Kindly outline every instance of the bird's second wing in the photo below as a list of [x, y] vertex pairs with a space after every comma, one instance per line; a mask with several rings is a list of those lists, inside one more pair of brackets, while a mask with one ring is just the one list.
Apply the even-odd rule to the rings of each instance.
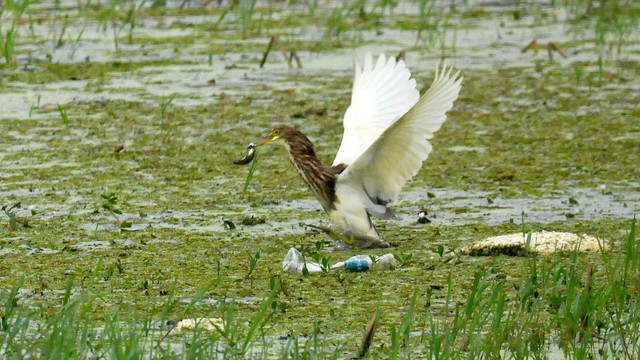
[[349, 165], [356, 159], [394, 122], [404, 114], [415, 104], [419, 97], [419, 93], [416, 89], [416, 84], [403, 60], [397, 61], [392, 57], [386, 59], [385, 55], [381, 53], [374, 67], [371, 54], [367, 53], [362, 67], [355, 60], [355, 76], [352, 92], [351, 103], [344, 116], [343, 122], [344, 130], [342, 142], [332, 165], [342, 164]]
[[[393, 202], [397, 199], [398, 194], [403, 185], [416, 174], [431, 151], [432, 147], [428, 139], [433, 138], [433, 133], [439, 130], [446, 118], [446, 112], [450, 110], [460, 91], [462, 78], [458, 78], [459, 72], [451, 77], [451, 68], [447, 69], [445, 65], [439, 72], [437, 67], [435, 77], [431, 86], [411, 109], [382, 133], [380, 137], [338, 177], [338, 181], [346, 182], [354, 186], [362, 186], [370, 199], [378, 206]], [[382, 211], [378, 208], [377, 212]]]

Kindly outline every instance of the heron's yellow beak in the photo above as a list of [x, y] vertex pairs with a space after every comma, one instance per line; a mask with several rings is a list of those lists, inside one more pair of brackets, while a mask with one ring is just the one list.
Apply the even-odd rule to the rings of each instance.
[[270, 137], [271, 136], [268, 136], [266, 137], [255, 144], [256, 147], [266, 144], [267, 144], [273, 141]]
[[270, 132], [266, 137], [255, 144], [256, 147], [274, 142], [275, 141], [279, 138], [279, 130], [274, 130]]

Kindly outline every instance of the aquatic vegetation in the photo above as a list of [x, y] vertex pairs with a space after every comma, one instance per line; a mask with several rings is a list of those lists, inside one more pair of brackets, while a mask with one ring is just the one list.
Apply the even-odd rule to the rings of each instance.
[[[530, 256], [523, 261], [524, 272], [512, 279], [498, 260], [478, 269], [462, 292], [463, 298], [454, 301], [452, 293], [460, 291], [453, 281], [454, 264], [443, 264], [449, 268], [444, 284], [413, 290], [406, 300], [400, 317], [391, 317], [382, 299], [372, 303], [369, 312], [379, 312], [378, 329], [368, 351], [373, 355], [395, 358], [413, 358], [417, 355], [436, 358], [487, 357], [499, 354], [508, 358], [546, 357], [549, 343], [557, 343], [557, 351], [567, 355], [581, 356], [597, 354], [634, 359], [640, 352], [636, 339], [640, 334], [639, 322], [624, 319], [638, 319], [640, 255], [635, 221], [632, 221], [621, 254], [606, 254], [584, 261], [576, 253], [567, 258], [545, 258]], [[314, 321], [307, 336], [303, 338], [297, 330], [281, 339], [273, 336], [281, 318], [294, 309], [292, 282], [280, 276], [270, 276], [263, 296], [253, 307], [256, 311], [242, 315], [238, 302], [219, 302], [205, 310], [202, 305], [210, 291], [221, 285], [221, 278], [217, 278], [196, 292], [184, 309], [178, 312], [177, 288], [167, 289], [164, 302], [154, 303], [141, 299], [145, 310], [129, 311], [126, 305], [105, 316], [105, 327], [101, 330], [90, 328], [100, 304], [101, 295], [92, 289], [74, 295], [74, 278], [68, 278], [60, 306], [47, 310], [26, 310], [19, 295], [26, 282], [23, 276], [8, 290], [0, 292], [0, 299], [3, 304], [0, 332], [0, 352], [6, 355], [22, 353], [53, 358], [59, 351], [74, 356], [114, 352], [122, 355], [143, 353], [152, 358], [164, 358], [176, 349], [181, 349], [180, 359], [220, 351], [226, 356], [275, 357], [304, 357], [313, 354], [320, 358], [344, 357], [356, 352], [357, 348], [351, 339], [359, 337], [360, 330], [344, 332], [345, 340], [333, 339], [334, 331], [354, 330], [341, 326], [341, 318], [337, 312], [327, 321]], [[206, 332], [197, 325], [192, 334], [172, 334], [176, 319], [203, 315], [223, 318], [224, 327], [218, 332]], [[446, 303], [435, 302], [437, 293], [446, 293]], [[149, 292], [154, 287], [146, 281], [140, 290]], [[37, 336], [32, 336], [29, 329], [35, 329]], [[323, 279], [332, 280], [328, 273]]]
[[69, 126], [69, 119], [67, 114], [67, 110], [63, 108], [60, 104], [57, 104], [57, 108], [60, 114], [61, 119], [64, 124], [68, 129]]
[[250, 26], [252, 22], [252, 18], [255, 11], [257, 0], [250, 0], [246, 1], [239, 2], [235, 9], [238, 9], [242, 28], [242, 37], [244, 38], [248, 37], [249, 33]]
[[318, 6], [319, 0], [305, 0], [305, 3], [307, 7], [309, 14], [309, 16], [313, 17], [315, 14], [316, 10]]
[[19, 203], [17, 203], [11, 206], [4, 205], [1, 209], [9, 219], [9, 226], [11, 230], [15, 231], [19, 230], [17, 225], [18, 221], [16, 219], [16, 214], [14, 210], [15, 209], [20, 207], [22, 205]]
[[[118, 203], [118, 199], [115, 194], [111, 193], [112, 194], [100, 194], [101, 198], [105, 201], [101, 204], [101, 208], [105, 210], [112, 215], [120, 227], [131, 227], [131, 224], [127, 222], [126, 224], [119, 219], [118, 215], [122, 215], [122, 213], [117, 207]], [[95, 209], [94, 214], [96, 214], [100, 211]]]
[[253, 178], [255, 172], [258, 165], [258, 157], [256, 153], [254, 157], [253, 156], [253, 161], [249, 169], [248, 174], [243, 187], [242, 190], [242, 196], [245, 196], [250, 183]]
[[18, 28], [22, 21], [22, 18], [29, 8], [31, 4], [31, 0], [9, 0], [3, 2], [0, 6], [0, 53], [5, 61], [5, 65], [12, 65], [14, 58], [14, 50], [17, 39], [19, 35], [19, 30]]
[[327, 18], [325, 27], [326, 29], [324, 35], [326, 38], [333, 37], [337, 37], [343, 32], [347, 29], [347, 25], [343, 19], [343, 9], [340, 7], [335, 7]]
[[[629, 0], [617, 0], [597, 2], [586, 0], [565, 0], [562, 4], [570, 16], [569, 23], [569, 31], [579, 37], [589, 36], [593, 36], [594, 52], [597, 56], [597, 65], [599, 69], [599, 82], [603, 82], [603, 73], [607, 60], [624, 58], [623, 48], [637, 41], [637, 35], [640, 28], [640, 7], [637, 2]], [[554, 3], [554, 7], [559, 5]]]

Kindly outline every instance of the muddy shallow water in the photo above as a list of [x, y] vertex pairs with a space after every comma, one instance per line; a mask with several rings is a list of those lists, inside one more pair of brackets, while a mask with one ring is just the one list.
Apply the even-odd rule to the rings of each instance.
[[[33, 306], [57, 304], [69, 275], [84, 280], [73, 291], [91, 289], [106, 293], [95, 318], [101, 318], [115, 303], [136, 306], [138, 298], [161, 304], [169, 288], [178, 290], [184, 303], [214, 278], [220, 281], [195, 311], [218, 311], [228, 298], [237, 298], [239, 311], [251, 315], [268, 287], [268, 278], [278, 276], [288, 287], [274, 326], [276, 334], [306, 333], [313, 325], [311, 318], [335, 322], [336, 337], [355, 342], [351, 329], [363, 327], [377, 303], [387, 315], [382, 332], [401, 319], [414, 288], [429, 296], [443, 322], [452, 315], [443, 307], [445, 296], [462, 302], [477, 268], [500, 266], [508, 282], [518, 277], [525, 259], [463, 257], [451, 263], [440, 262], [439, 245], [448, 253], [482, 237], [527, 230], [549, 230], [587, 233], [612, 243], [615, 254], [640, 206], [640, 109], [640, 34], [636, 29], [627, 34], [620, 54], [613, 35], [607, 35], [611, 50], [595, 41], [591, 24], [577, 22], [572, 9], [542, 3], [516, 6], [509, 2], [439, 2], [428, 29], [418, 37], [421, 19], [417, 2], [401, 2], [391, 11], [362, 18], [351, 12], [336, 35], [326, 13], [309, 18], [305, 5], [289, 6], [258, 2], [259, 13], [244, 32], [239, 12], [219, 21], [224, 5], [187, 2], [184, 10], [171, 0], [164, 10], [141, 9], [130, 40], [127, 25], [121, 28], [116, 52], [112, 29], [103, 30], [95, 9], [78, 10], [76, 2], [42, 3], [31, 9], [32, 27], [25, 18], [18, 30], [13, 64], [0, 63], [0, 206], [15, 207], [0, 214], [0, 281], [4, 292], [25, 274], [23, 301]], [[313, 141], [323, 161], [330, 163], [341, 138], [340, 119], [349, 103], [353, 57], [366, 51], [396, 56], [401, 50], [421, 90], [431, 81], [436, 60], [454, 62], [465, 77], [461, 94], [442, 129], [433, 138], [434, 151], [395, 205], [397, 218], [374, 222], [400, 258], [407, 259], [398, 271], [299, 277], [280, 272], [281, 262], [291, 245], [310, 252], [318, 246], [331, 263], [360, 252], [332, 252], [328, 238], [303, 225], [329, 225], [328, 218], [294, 170], [281, 147], [261, 149], [258, 168], [245, 195], [241, 193], [249, 168], [229, 165], [226, 159], [241, 156], [246, 146], [283, 123], [300, 128]], [[278, 33], [286, 49], [296, 50], [303, 67], [290, 69], [276, 49], [270, 53], [263, 69], [258, 66], [271, 35]], [[453, 271], [459, 275], [450, 294], [442, 288]], [[539, 53], [521, 51], [533, 38], [541, 45]], [[549, 41], [557, 45], [567, 57], [554, 52], [552, 61], [547, 52]], [[416, 223], [422, 212], [429, 223]], [[64, 28], [61, 44], [54, 41]], [[65, 13], [71, 20], [63, 27]]]

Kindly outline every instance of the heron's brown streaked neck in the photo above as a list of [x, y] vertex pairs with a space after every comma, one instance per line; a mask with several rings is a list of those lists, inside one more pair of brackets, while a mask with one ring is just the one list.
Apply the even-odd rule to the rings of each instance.
[[317, 157], [313, 144], [303, 133], [293, 128], [288, 128], [281, 133], [280, 137], [283, 138], [291, 160], [295, 167], [314, 193], [326, 211], [335, 210], [335, 204], [338, 200], [335, 191], [336, 178], [347, 166], [343, 164], [331, 167], [324, 165], [321, 160]]

